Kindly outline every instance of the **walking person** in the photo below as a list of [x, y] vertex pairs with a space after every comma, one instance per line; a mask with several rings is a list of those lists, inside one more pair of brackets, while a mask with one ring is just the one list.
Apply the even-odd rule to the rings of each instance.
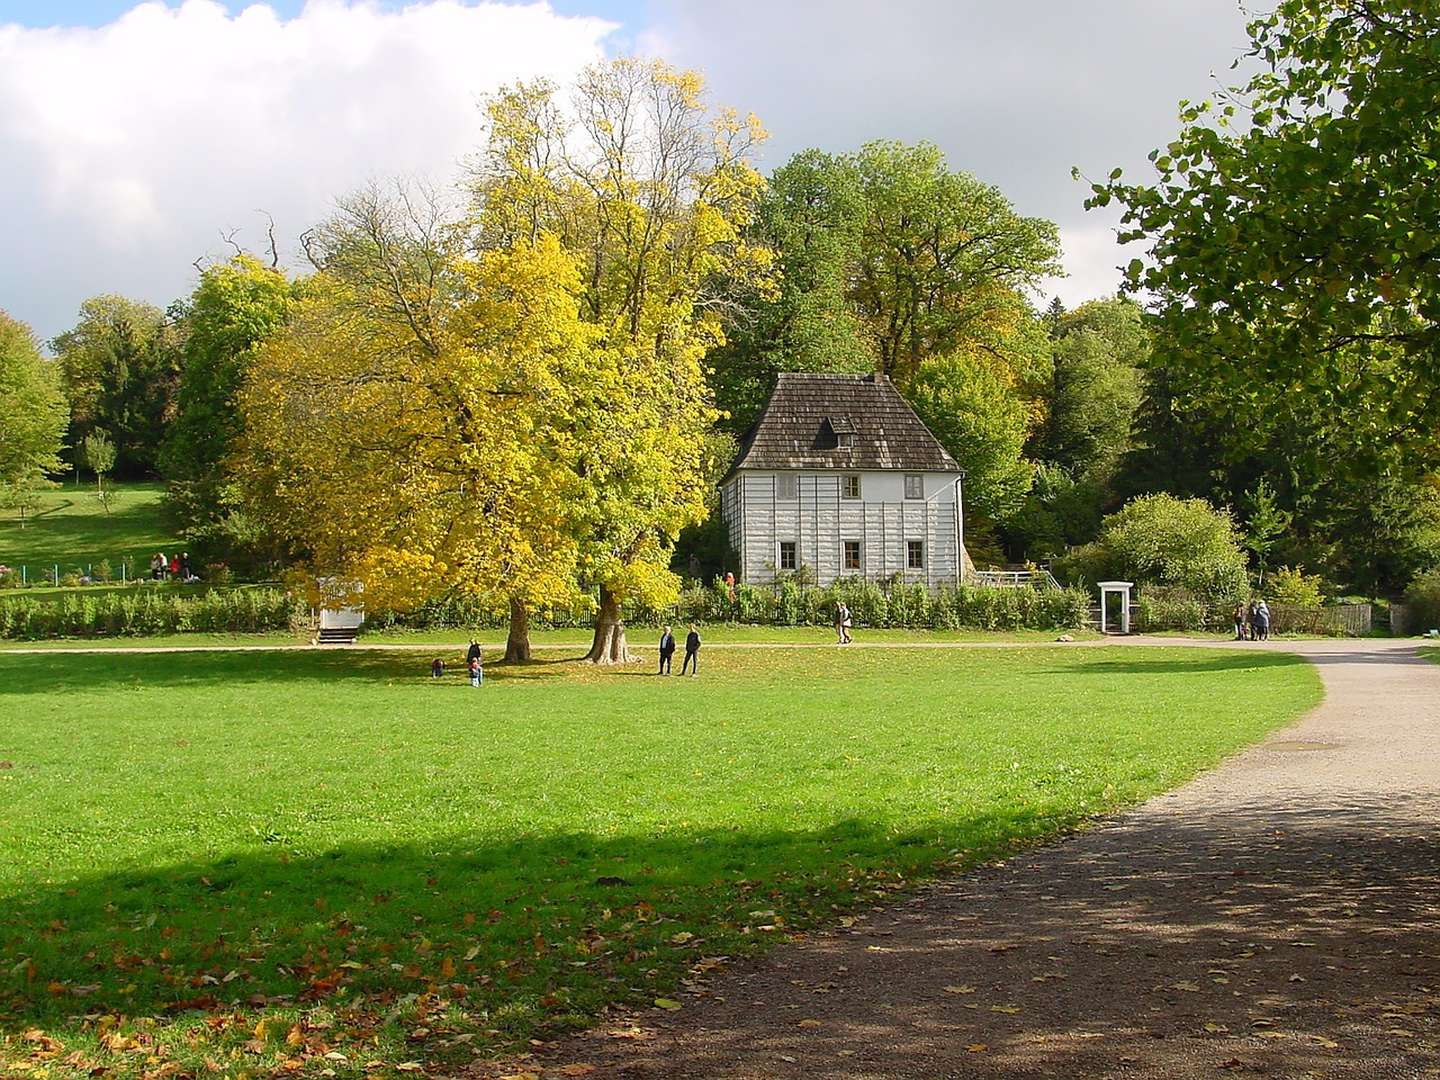
[[688, 672], [693, 677], [698, 675], [698, 654], [701, 644], [701, 639], [694, 623], [690, 625], [685, 644], [685, 655], [682, 664], [682, 676]]
[[847, 605], [842, 602], [840, 606], [841, 619], [840, 628], [842, 644], [848, 644], [852, 643], [851, 629], [852, 625], [852, 618], [850, 610]]
[[836, 645], [845, 644], [845, 637], [843, 627], [845, 615], [845, 605], [841, 602], [837, 602], [835, 610], [834, 621], [834, 626], [836, 637]]
[[659, 644], [659, 675], [669, 675], [673, 673], [671, 667], [673, 655], [676, 650], [676, 641], [670, 626], [665, 625]]
[[1267, 641], [1271, 619], [1271, 613], [1267, 603], [1262, 596], [1256, 607], [1256, 628], [1259, 641]]

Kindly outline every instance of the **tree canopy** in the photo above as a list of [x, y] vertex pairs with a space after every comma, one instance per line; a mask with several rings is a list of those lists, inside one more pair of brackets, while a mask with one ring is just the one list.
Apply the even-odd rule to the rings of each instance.
[[54, 365], [43, 358], [30, 328], [0, 312], [0, 500], [27, 508], [35, 490], [45, 483], [47, 474], [63, 467], [59, 456], [67, 424], [67, 406]]

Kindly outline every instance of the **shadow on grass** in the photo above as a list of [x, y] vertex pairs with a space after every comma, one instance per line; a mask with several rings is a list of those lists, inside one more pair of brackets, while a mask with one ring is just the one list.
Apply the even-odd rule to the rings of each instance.
[[[437, 645], [434, 649], [409, 652], [328, 649], [267, 653], [255, 651], [223, 651], [160, 653], [127, 652], [76, 654], [54, 653], [7, 654], [0, 650], [0, 697], [54, 692], [58, 690], [98, 690], [108, 685], [164, 688], [210, 684], [239, 685], [284, 682], [327, 684], [358, 682], [385, 684], [417, 682], [418, 690], [439, 690], [467, 686], [463, 647]], [[554, 676], [576, 661], [568, 657], [547, 657], [515, 665], [489, 661], [485, 664], [485, 681], [531, 680]], [[429, 678], [431, 663], [437, 656], [447, 663], [446, 675], [436, 681]]]
[[[1440, 913], [1440, 842], [1433, 833], [1434, 796], [1407, 799], [1379, 796], [1301, 810], [1267, 801], [1188, 816], [1147, 813], [940, 885], [922, 898], [872, 916], [869, 925], [714, 985], [715, 996], [674, 1016], [653, 1020], [645, 1042], [589, 1037], [561, 1045], [543, 1064], [585, 1059], [603, 1076], [640, 1075], [661, 1080], [720, 1075], [777, 1075], [836, 1078], [852, 1075], [858, 1050], [867, 1076], [1064, 1077], [1247, 1075], [1353, 1077], [1422, 1075], [1433, 1067], [1440, 1024], [1432, 998], [1440, 970], [1435, 930]], [[768, 1071], [775, 1060], [796, 1062], [792, 1072]]]
[[1196, 674], [1268, 668], [1287, 668], [1307, 664], [1307, 658], [1296, 654], [1275, 651], [1251, 652], [1187, 649], [1179, 657], [1173, 653], [1157, 657], [1150, 647], [1127, 647], [1108, 651], [1105, 658], [1088, 658], [1086, 662], [1060, 668], [1043, 668], [1046, 674], [1072, 676], [1106, 676], [1165, 673]]
[[983, 857], [1007, 850], [1013, 841], [1051, 834], [1067, 823], [1019, 810], [952, 820], [900, 836], [860, 821], [841, 822], [821, 831], [679, 830], [654, 836], [540, 835], [498, 842], [475, 836], [449, 836], [414, 845], [345, 847], [316, 853], [291, 852], [282, 838], [219, 858], [41, 885], [0, 900], [0, 1035], [30, 1028], [74, 1032], [79, 1014], [189, 1018], [327, 1007], [369, 1038], [393, 1028], [403, 1045], [415, 1000], [449, 1017], [444, 1030], [485, 1032], [491, 1042], [506, 1042], [543, 1028], [573, 1026], [616, 1000], [643, 1000], [669, 988], [701, 957], [741, 955], [857, 903], [889, 894], [903, 880], [954, 859], [957, 846]]

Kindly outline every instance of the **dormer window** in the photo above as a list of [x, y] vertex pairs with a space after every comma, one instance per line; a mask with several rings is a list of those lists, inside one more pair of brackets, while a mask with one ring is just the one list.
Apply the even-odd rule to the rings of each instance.
[[853, 449], [855, 445], [855, 427], [848, 417], [827, 417], [824, 426], [827, 445], [834, 449]]

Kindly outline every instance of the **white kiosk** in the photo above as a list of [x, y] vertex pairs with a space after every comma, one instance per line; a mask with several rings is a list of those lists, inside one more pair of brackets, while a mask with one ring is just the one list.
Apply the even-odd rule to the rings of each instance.
[[1120, 595], [1121, 601], [1120, 628], [1117, 633], [1126, 635], [1130, 634], [1131, 592], [1134, 582], [1118, 581], [1102, 581], [1097, 583], [1100, 591], [1100, 608], [1099, 629], [1102, 634], [1114, 632], [1108, 626], [1108, 597], [1112, 594]]

